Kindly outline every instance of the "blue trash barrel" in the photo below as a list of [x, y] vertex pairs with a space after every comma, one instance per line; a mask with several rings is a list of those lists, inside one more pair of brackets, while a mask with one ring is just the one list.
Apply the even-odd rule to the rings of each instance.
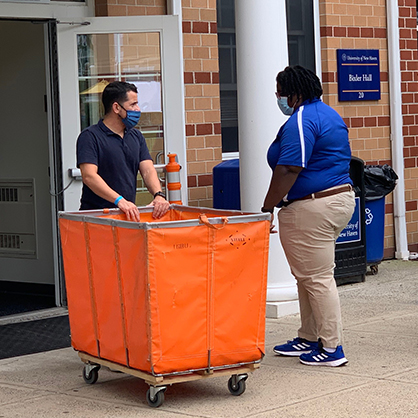
[[212, 171], [213, 175], [213, 207], [217, 209], [241, 210], [240, 197], [239, 163], [239, 159], [230, 159], [232, 160], [227, 160], [215, 166]]
[[384, 238], [385, 216], [385, 196], [379, 199], [368, 201], [366, 198], [365, 207], [366, 239], [366, 259], [368, 264], [377, 264], [381, 262], [383, 258], [384, 248]]

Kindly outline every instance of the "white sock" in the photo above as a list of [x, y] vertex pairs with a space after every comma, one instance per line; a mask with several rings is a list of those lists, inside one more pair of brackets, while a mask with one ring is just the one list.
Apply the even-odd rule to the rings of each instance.
[[336, 348], [332, 348], [324, 347], [322, 348], [328, 353], [334, 353], [336, 352]]

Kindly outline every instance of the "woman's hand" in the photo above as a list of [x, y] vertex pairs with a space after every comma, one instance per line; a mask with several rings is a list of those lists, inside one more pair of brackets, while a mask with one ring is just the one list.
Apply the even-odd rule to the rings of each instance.
[[270, 234], [274, 234], [279, 232], [273, 228], [275, 228], [275, 227], [274, 223], [273, 225], [274, 219], [274, 213], [271, 214], [270, 225]]

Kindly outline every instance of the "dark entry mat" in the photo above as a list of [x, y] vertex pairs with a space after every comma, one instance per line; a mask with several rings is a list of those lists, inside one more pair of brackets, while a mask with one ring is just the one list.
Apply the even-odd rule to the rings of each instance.
[[38, 310], [51, 308], [56, 306], [54, 296], [42, 295], [24, 294], [12, 293], [0, 292], [0, 317], [10, 315]]
[[64, 348], [71, 346], [69, 320], [67, 315], [62, 316], [12, 324], [8, 324], [0, 326], [0, 359], [2, 359]]

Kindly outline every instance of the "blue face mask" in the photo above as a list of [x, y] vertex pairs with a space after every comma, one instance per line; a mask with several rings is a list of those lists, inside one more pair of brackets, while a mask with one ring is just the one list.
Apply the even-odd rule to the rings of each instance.
[[137, 125], [139, 121], [141, 115], [141, 111], [127, 110], [121, 105], [119, 104], [126, 112], [127, 114], [125, 118], [122, 118], [122, 121], [127, 129], [131, 129]]
[[279, 107], [283, 114], [289, 116], [293, 114], [294, 110], [294, 108], [289, 106], [288, 105], [287, 100], [288, 102], [288, 98], [286, 97], [278, 97], [277, 100], [278, 107]]

